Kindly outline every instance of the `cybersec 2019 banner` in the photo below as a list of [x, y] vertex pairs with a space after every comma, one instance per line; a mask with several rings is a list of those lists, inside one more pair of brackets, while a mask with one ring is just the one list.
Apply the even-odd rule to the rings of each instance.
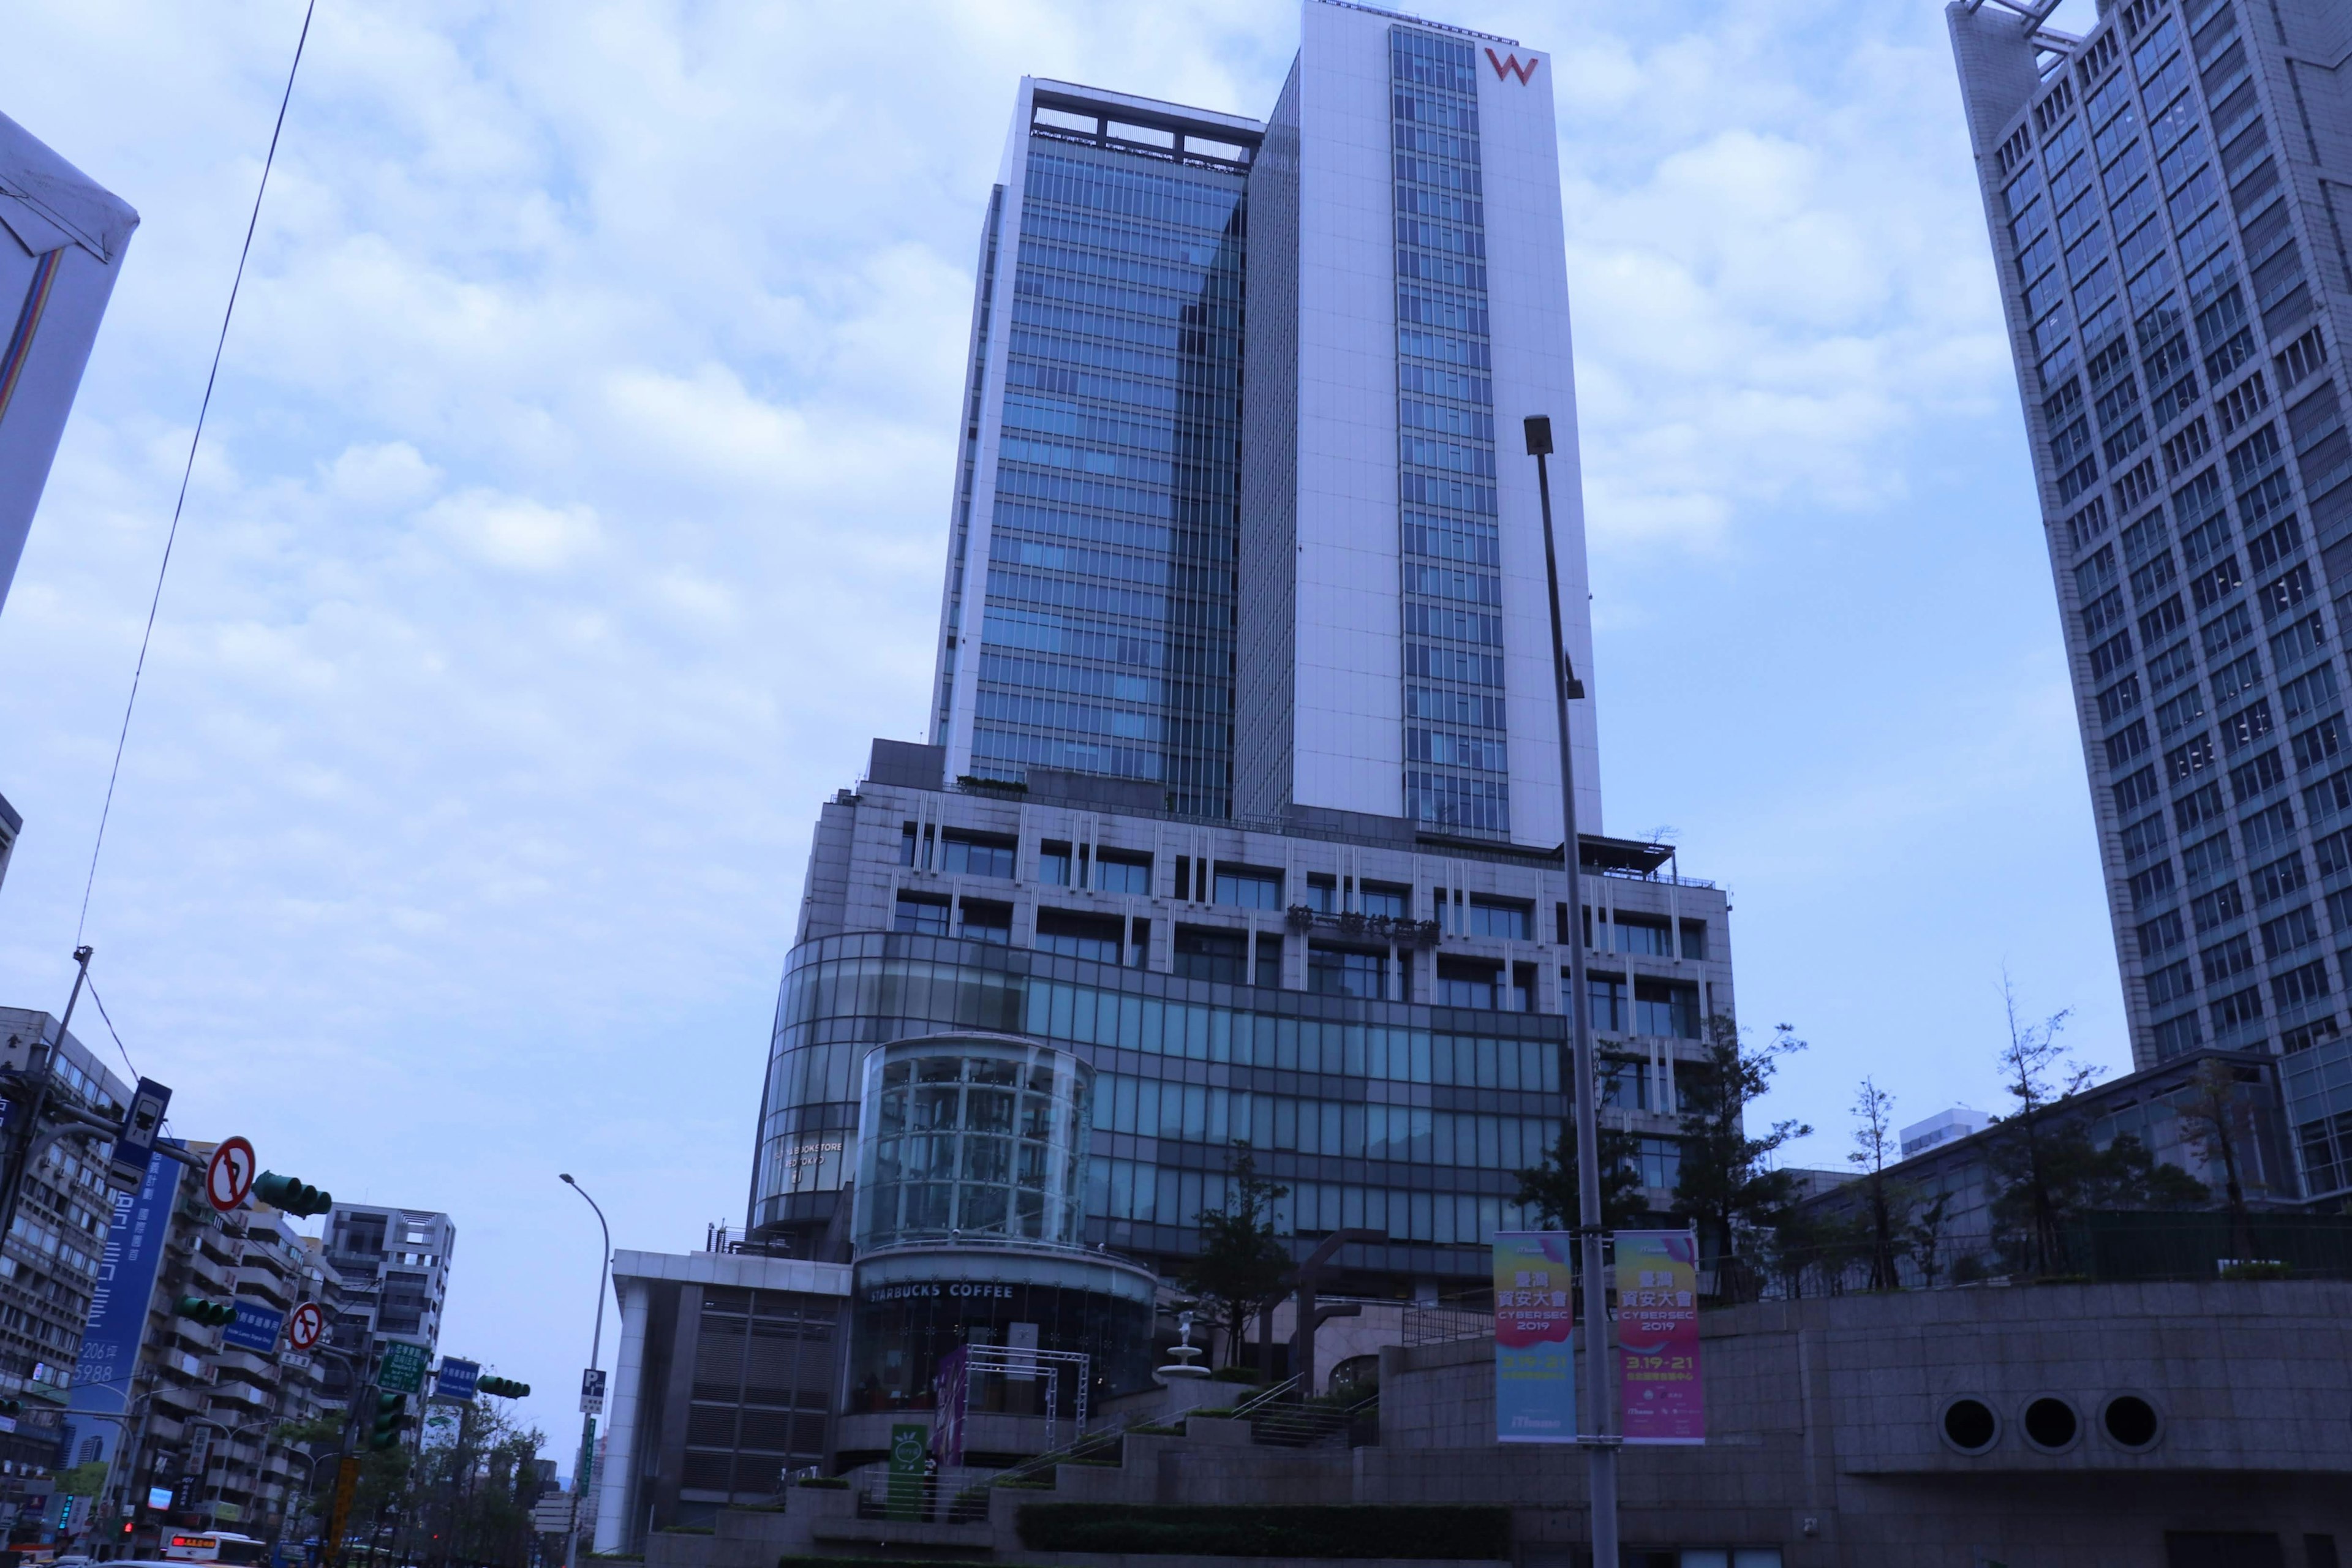
[[1696, 1236], [1690, 1232], [1620, 1232], [1614, 1235], [1618, 1300], [1617, 1330], [1623, 1438], [1627, 1444], [1692, 1445], [1705, 1442], [1696, 1271]]
[[1571, 1337], [1572, 1323], [1570, 1252], [1575, 1238], [1567, 1232], [1495, 1233], [1493, 1257], [1496, 1314], [1496, 1440], [1507, 1443], [1573, 1443], [1577, 1430]]

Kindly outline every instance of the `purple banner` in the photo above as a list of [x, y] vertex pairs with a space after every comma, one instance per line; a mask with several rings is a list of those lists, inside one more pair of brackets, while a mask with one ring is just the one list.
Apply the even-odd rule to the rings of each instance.
[[968, 1404], [969, 1373], [966, 1347], [960, 1344], [940, 1357], [934, 1381], [935, 1400], [931, 1445], [932, 1456], [942, 1468], [963, 1463], [965, 1423]]
[[1614, 1235], [1618, 1301], [1617, 1326], [1623, 1440], [1628, 1444], [1695, 1445], [1706, 1442], [1696, 1279], [1696, 1243], [1694, 1232], [1619, 1232]]

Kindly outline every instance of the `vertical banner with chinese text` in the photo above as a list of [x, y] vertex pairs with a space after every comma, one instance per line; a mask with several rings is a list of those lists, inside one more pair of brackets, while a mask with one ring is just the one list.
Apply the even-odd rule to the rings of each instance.
[[1571, 1236], [1564, 1232], [1496, 1232], [1493, 1246], [1496, 1327], [1496, 1417], [1499, 1443], [1573, 1443], [1577, 1433], [1571, 1346]]
[[1696, 1237], [1690, 1231], [1648, 1232], [1619, 1231], [1614, 1236], [1618, 1298], [1617, 1326], [1623, 1440], [1629, 1444], [1700, 1444], [1705, 1442], [1696, 1273]]
[[959, 1344], [940, 1357], [934, 1382], [934, 1411], [931, 1441], [931, 1452], [941, 1466], [961, 1466], [964, 1458], [964, 1435], [969, 1396], [969, 1369], [966, 1345]]

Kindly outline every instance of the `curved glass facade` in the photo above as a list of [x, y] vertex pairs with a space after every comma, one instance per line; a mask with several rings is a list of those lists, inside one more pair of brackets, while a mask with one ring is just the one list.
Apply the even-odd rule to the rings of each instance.
[[[939, 1357], [961, 1343], [1085, 1354], [1089, 1403], [1150, 1387], [1154, 1281], [1148, 1269], [1098, 1255], [1015, 1246], [994, 1248], [923, 1246], [862, 1258], [856, 1270], [845, 1414], [882, 1414], [932, 1408]], [[1045, 1381], [1041, 1369], [1034, 1378], [992, 1371], [971, 1379], [971, 1409], [1014, 1415], [1045, 1415]], [[1062, 1374], [1054, 1392], [1059, 1417], [1067, 1422], [1076, 1408], [1075, 1368]]]
[[1076, 1245], [1081, 1228], [1087, 1136], [1090, 1130], [1092, 1070], [1071, 1053], [1024, 1040], [1000, 1037], [938, 1036], [894, 1043], [866, 1056], [862, 1124], [871, 1131], [860, 1143], [854, 1239], [861, 1252], [902, 1242], [979, 1235]]
[[1393, 1237], [1366, 1266], [1425, 1274], [1479, 1275], [1492, 1230], [1521, 1226], [1515, 1170], [1538, 1162], [1564, 1111], [1557, 1070], [1565, 1018], [1548, 1015], [1441, 1007], [1206, 982], [976, 942], [872, 931], [807, 941], [792, 953], [773, 1039], [754, 1191], [754, 1224], [766, 1230], [823, 1226], [856, 1160], [857, 1098], [872, 1046], [961, 1029], [1020, 1033], [1066, 1049], [1097, 1074], [1082, 1240], [1167, 1258], [1195, 1249], [1194, 1215], [1222, 1202], [1230, 1141], [1249, 1138], [1265, 1171], [1291, 1187], [1277, 1217], [1294, 1234], [1363, 1226]]

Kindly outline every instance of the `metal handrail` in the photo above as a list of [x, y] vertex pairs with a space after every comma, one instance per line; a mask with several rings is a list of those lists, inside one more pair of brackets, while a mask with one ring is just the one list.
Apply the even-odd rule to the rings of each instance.
[[1270, 1386], [1233, 1407], [1233, 1418], [1242, 1418], [1273, 1403], [1287, 1399], [1298, 1389], [1300, 1379], [1297, 1374], [1288, 1379]]

